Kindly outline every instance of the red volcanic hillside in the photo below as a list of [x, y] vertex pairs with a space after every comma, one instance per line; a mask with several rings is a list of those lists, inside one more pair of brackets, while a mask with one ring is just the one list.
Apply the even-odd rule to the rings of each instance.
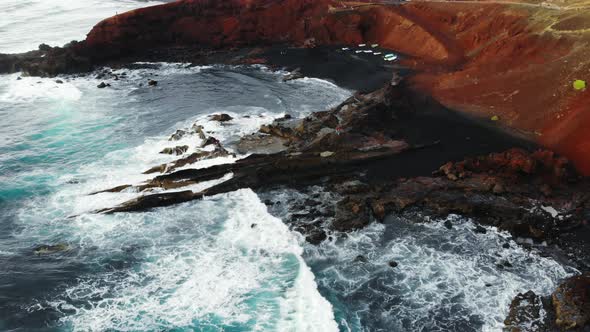
[[573, 88], [573, 80], [580, 79], [590, 81], [590, 1], [579, 0], [571, 1], [414, 1], [398, 4], [325, 0], [185, 0], [163, 5], [136, 10], [109, 18], [96, 25], [88, 35], [85, 45], [95, 53], [111, 55], [158, 45], [205, 45], [218, 48], [268, 44], [282, 42], [300, 46], [312, 42], [316, 45], [374, 43], [407, 55], [402, 63], [416, 70], [411, 79], [413, 87], [430, 95], [449, 108], [486, 119], [497, 116], [500, 123], [518, 131], [528, 137], [569, 157], [584, 174], [590, 175], [590, 90], [580, 91]]

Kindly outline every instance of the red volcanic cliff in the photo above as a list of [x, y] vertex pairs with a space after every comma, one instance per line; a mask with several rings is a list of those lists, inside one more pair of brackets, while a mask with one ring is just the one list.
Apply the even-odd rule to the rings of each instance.
[[93, 53], [110, 55], [160, 45], [201, 45], [209, 47], [230, 47], [279, 43], [303, 45], [312, 41], [316, 44], [341, 44], [376, 43], [406, 55], [403, 63], [417, 71], [411, 78], [413, 88], [426, 92], [449, 108], [487, 119], [497, 115], [501, 123], [570, 158], [584, 174], [590, 175], [590, 129], [590, 91], [575, 91], [571, 86], [574, 79], [590, 80], [590, 0], [573, 0], [567, 8], [562, 1], [519, 0], [503, 3], [499, 1], [414, 1], [396, 5], [378, 3], [329, 0], [183, 0], [173, 3], [131, 11], [102, 21], [89, 33], [85, 44]]

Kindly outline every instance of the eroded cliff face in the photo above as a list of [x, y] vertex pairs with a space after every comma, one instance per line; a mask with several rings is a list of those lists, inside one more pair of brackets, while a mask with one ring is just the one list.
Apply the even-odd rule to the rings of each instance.
[[106, 19], [92, 29], [81, 49], [97, 58], [114, 56], [159, 45], [200, 45], [217, 48], [285, 43], [300, 46], [339, 44], [376, 43], [406, 55], [403, 63], [416, 71], [411, 80], [415, 89], [428, 93], [445, 106], [484, 119], [498, 115], [500, 125], [504, 125], [570, 158], [582, 173], [590, 176], [590, 129], [590, 91], [575, 91], [571, 84], [576, 79], [590, 80], [590, 1], [577, 0], [572, 2], [523, 0], [505, 3], [493, 1], [413, 1], [398, 5], [380, 3], [327, 0], [184, 0], [173, 3], [136, 10]]

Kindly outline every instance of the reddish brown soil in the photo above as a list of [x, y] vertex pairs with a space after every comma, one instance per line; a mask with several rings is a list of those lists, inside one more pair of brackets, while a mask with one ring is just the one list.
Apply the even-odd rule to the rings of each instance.
[[398, 5], [380, 3], [327, 0], [184, 0], [173, 3], [132, 11], [104, 20], [90, 32], [85, 45], [97, 54], [112, 55], [163, 44], [178, 45], [203, 45], [209, 47], [229, 47], [270, 44], [283, 42], [296, 45], [376, 43], [406, 55], [403, 63], [416, 71], [411, 80], [414, 88], [429, 94], [445, 106], [484, 119], [499, 116], [497, 124], [516, 131], [570, 158], [582, 173], [590, 176], [590, 117], [590, 91], [575, 91], [571, 85], [576, 78], [590, 81], [590, 33], [586, 19], [590, 10], [587, 1], [573, 1], [570, 8], [539, 6], [540, 1], [515, 1], [503, 3], [492, 1], [413, 1]]

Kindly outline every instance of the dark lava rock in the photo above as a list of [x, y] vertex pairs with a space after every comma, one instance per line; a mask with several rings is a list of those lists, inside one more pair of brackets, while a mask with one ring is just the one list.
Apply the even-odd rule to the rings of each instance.
[[[162, 173], [166, 171], [171, 172], [180, 167], [190, 164], [194, 163], [201, 160], [223, 157], [230, 155], [228, 151], [221, 146], [217, 146], [213, 151], [201, 151], [193, 153], [185, 157], [179, 159], [169, 164], [163, 164], [153, 167], [145, 172], [143, 174], [149, 174], [158, 172]], [[163, 184], [156, 181], [154, 184], [158, 183], [162, 185]], [[174, 184], [170, 183], [170, 186], [174, 187]]]
[[98, 86], [97, 84], [97, 88], [102, 88], [100, 89], [104, 88], [112, 86], [111, 85], [107, 83], [101, 82]]
[[94, 68], [91, 59], [86, 56], [78, 52], [80, 44], [76, 42], [72, 42], [62, 47], [52, 47], [44, 45], [38, 50], [28, 52], [19, 54], [0, 54], [0, 72], [5, 73], [22, 72], [24, 75], [31, 76], [55, 77], [59, 74], [71, 74], [90, 71]]
[[361, 255], [357, 255], [359, 256], [355, 257], [354, 261], [357, 262], [365, 263], [369, 261], [368, 260], [365, 256]]
[[181, 155], [185, 153], [187, 151], [189, 147], [186, 145], [182, 146], [178, 146], [171, 148], [166, 148], [159, 152], [162, 154], [166, 154], [173, 155], [171, 154], [177, 155]]
[[18, 76], [20, 77], [17, 77], [17, 80], [22, 80], [22, 77]]
[[304, 78], [304, 76], [301, 72], [301, 69], [299, 68], [295, 69], [295, 70], [288, 74], [283, 77], [283, 82]]
[[55, 83], [59, 84], [63, 84], [64, 82], [63, 81], [58, 79], [58, 80], [55, 81]]
[[529, 291], [523, 294], [519, 293], [512, 301], [508, 315], [504, 322], [505, 326], [505, 331], [514, 332], [551, 331], [551, 315], [546, 313], [551, 313], [551, 308], [548, 299], [544, 299], [537, 295], [533, 291]]
[[476, 225], [476, 227], [474, 231], [476, 233], [482, 234], [486, 234], [487, 233], [487, 229], [479, 225]]
[[446, 220], [444, 223], [444, 225], [448, 230], [449, 228], [449, 230], [453, 228], [452, 222], [450, 220]]
[[184, 137], [187, 133], [186, 131], [182, 130], [177, 130], [174, 134], [173, 133], [169, 139], [169, 141], [175, 141], [179, 140]]
[[306, 241], [311, 244], [318, 245], [322, 242], [327, 239], [327, 235], [325, 231], [319, 228], [316, 228], [315, 230], [310, 233], [306, 236]]
[[510, 244], [508, 243], [504, 243], [502, 246], [503, 248], [508, 249], [510, 248]]
[[44, 43], [43, 43], [39, 45], [38, 48], [40, 51], [44, 51], [46, 52], [51, 50], [52, 48], [52, 47]]
[[201, 147], [205, 147], [211, 145], [217, 146], [221, 146], [221, 144], [219, 140], [212, 136], [211, 136], [207, 138], [206, 139], [201, 145]]
[[590, 327], [590, 272], [585, 274], [567, 279], [564, 283], [560, 285], [552, 295], [553, 304], [556, 316], [556, 325], [563, 329], [571, 330], [572, 329], [581, 329]]
[[269, 154], [281, 152], [287, 149], [285, 145], [285, 140], [279, 137], [273, 136], [256, 133], [254, 134], [248, 135], [241, 137], [236, 147], [238, 152], [242, 154], [254, 153], [263, 154]]
[[391, 261], [387, 264], [391, 267], [394, 268], [398, 266], [398, 263], [395, 261]]
[[148, 85], [151, 86], [156, 86], [158, 85], [158, 81], [152, 80], [151, 79], [148, 81]]
[[370, 212], [365, 202], [351, 197], [347, 197], [337, 203], [336, 208], [335, 219], [331, 225], [332, 229], [343, 232], [353, 231], [351, 230], [361, 229], [370, 223]]
[[223, 113], [221, 114], [214, 114], [209, 117], [211, 121], [225, 122], [230, 121], [233, 119], [230, 115]]
[[311, 244], [317, 245], [324, 241], [327, 237], [326, 232], [317, 224], [308, 224], [300, 223], [294, 227], [294, 230], [304, 235], [307, 242]]
[[250, 225], [252, 226], [251, 227], [252, 229], [257, 227], [257, 225], [258, 224], [254, 223]]

